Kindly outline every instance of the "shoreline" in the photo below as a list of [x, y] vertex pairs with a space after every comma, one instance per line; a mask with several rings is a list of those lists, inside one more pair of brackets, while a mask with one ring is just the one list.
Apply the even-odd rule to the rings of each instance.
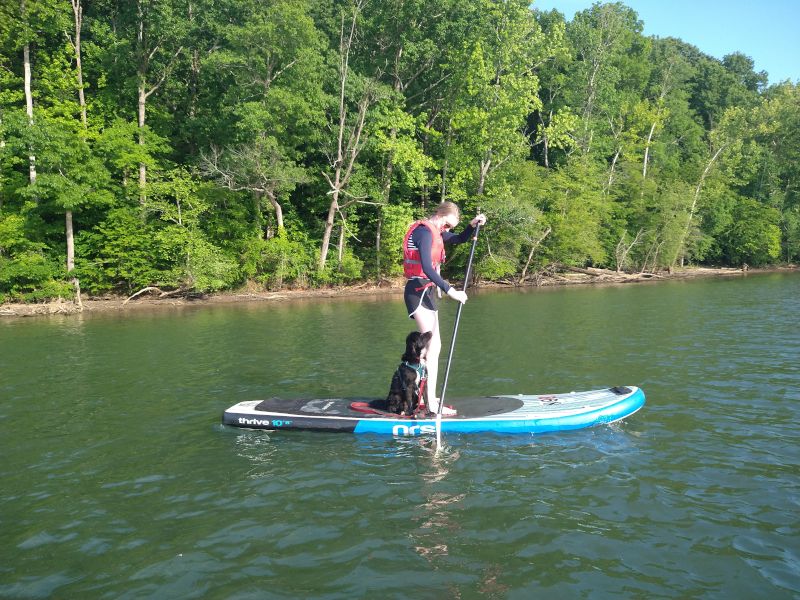
[[[117, 296], [84, 299], [81, 307], [70, 300], [60, 300], [44, 303], [8, 303], [0, 305], [0, 317], [24, 317], [136, 311], [143, 308], [160, 308], [182, 306], [200, 306], [237, 303], [280, 302], [307, 299], [352, 298], [367, 296], [402, 295], [405, 280], [397, 278], [380, 284], [368, 283], [333, 288], [291, 289], [270, 292], [265, 290], [256, 291], [244, 289], [194, 297], [170, 297], [162, 298], [140, 295], [135, 298]], [[796, 265], [746, 269], [736, 268], [690, 267], [676, 270], [672, 272], [626, 274], [604, 269], [563, 267], [563, 271], [548, 273], [536, 274], [521, 284], [512, 282], [482, 282], [478, 287], [484, 289], [518, 289], [580, 285], [616, 285], [660, 281], [667, 281], [781, 272], [798, 272]]]

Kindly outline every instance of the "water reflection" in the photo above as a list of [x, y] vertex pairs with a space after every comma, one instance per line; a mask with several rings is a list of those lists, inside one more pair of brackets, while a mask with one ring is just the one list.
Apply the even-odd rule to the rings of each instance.
[[453, 492], [442, 489], [441, 485], [461, 456], [460, 451], [443, 443], [442, 448], [437, 448], [435, 438], [421, 438], [418, 442], [420, 451], [419, 458], [421, 465], [421, 493], [424, 499], [418, 515], [414, 520], [417, 524], [417, 529], [409, 532], [409, 537], [414, 543], [414, 549], [419, 555], [435, 566], [435, 559], [448, 555], [448, 541], [460, 529], [457, 517], [459, 504], [467, 495], [462, 492]]
[[271, 434], [265, 431], [245, 431], [239, 431], [235, 441], [238, 456], [245, 459], [251, 465], [245, 472], [247, 478], [256, 480], [270, 477], [274, 473], [275, 463], [274, 459], [277, 453], [277, 448], [271, 437]]

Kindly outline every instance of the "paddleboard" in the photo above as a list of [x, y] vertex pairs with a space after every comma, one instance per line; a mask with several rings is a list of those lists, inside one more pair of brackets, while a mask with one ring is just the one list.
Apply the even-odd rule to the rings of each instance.
[[[504, 395], [447, 400], [458, 412], [458, 416], [441, 418], [442, 433], [522, 433], [529, 434], [571, 430], [619, 421], [638, 411], [645, 404], [645, 395], [640, 388], [633, 386], [621, 386], [590, 391], [535, 395]], [[270, 430], [300, 430], [384, 434], [398, 436], [415, 436], [436, 433], [436, 418], [414, 418], [378, 412], [362, 412], [370, 399], [359, 398], [289, 399], [272, 398], [265, 400], [244, 401], [234, 405], [223, 412], [223, 424], [235, 427]]]

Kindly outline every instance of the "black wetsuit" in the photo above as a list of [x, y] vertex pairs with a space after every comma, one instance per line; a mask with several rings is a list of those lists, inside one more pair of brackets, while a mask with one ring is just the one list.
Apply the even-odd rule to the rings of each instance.
[[[431, 231], [426, 226], [417, 226], [409, 238], [409, 245], [416, 248], [419, 252], [422, 270], [426, 277], [415, 277], [408, 280], [404, 292], [404, 297], [409, 316], [412, 319], [414, 313], [421, 306], [430, 310], [436, 311], [437, 307], [433, 290], [436, 286], [446, 294], [451, 287], [437, 272], [432, 263], [431, 250], [433, 241]], [[445, 244], [457, 244], [466, 242], [470, 239], [474, 231], [473, 226], [469, 225], [461, 233], [457, 234], [447, 231], [442, 232], [442, 239]], [[434, 286], [428, 284], [432, 282]]]

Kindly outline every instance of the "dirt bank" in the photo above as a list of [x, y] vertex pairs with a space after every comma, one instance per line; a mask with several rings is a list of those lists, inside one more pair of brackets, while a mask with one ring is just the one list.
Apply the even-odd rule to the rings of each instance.
[[[105, 297], [84, 299], [81, 306], [66, 300], [34, 304], [8, 303], [0, 305], [0, 316], [15, 317], [116, 311], [123, 313], [145, 308], [250, 302], [278, 302], [301, 299], [394, 295], [402, 294], [404, 280], [399, 278], [379, 285], [369, 284], [332, 288], [289, 290], [273, 292], [249, 289], [212, 295], [164, 296], [155, 291], [130, 299], [125, 297]], [[790, 266], [748, 270], [725, 268], [691, 267], [667, 272], [630, 274], [591, 268], [584, 269], [568, 268], [556, 272], [550, 271], [530, 277], [522, 286], [543, 286], [614, 284], [675, 280], [705, 277], [740, 276], [766, 272], [788, 272], [797, 271], [797, 266]], [[521, 284], [510, 282], [480, 283], [480, 288], [510, 288]]]

